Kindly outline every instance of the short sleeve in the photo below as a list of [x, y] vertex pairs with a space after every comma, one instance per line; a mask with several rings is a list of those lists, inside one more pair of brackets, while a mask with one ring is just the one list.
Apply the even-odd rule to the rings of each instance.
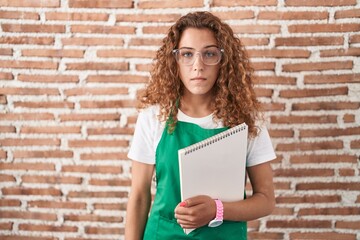
[[155, 153], [156, 145], [155, 147], [156, 138], [158, 130], [158, 122], [154, 107], [144, 109], [139, 113], [136, 124], [134, 133], [129, 152], [128, 153], [128, 158], [132, 159], [132, 160], [148, 164], [155, 164]]
[[264, 126], [260, 126], [258, 131], [259, 131], [258, 135], [254, 138], [250, 138], [248, 145], [247, 160], [247, 164], [246, 162], [247, 167], [249, 167], [253, 166], [273, 160], [277, 157], [276, 156], [267, 128]]

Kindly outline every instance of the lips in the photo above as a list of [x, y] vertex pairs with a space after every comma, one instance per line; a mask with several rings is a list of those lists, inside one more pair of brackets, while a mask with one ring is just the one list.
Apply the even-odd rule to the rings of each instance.
[[197, 77], [196, 78], [192, 78], [189, 80], [197, 81], [195, 80], [199, 81], [206, 80], [206, 78], [202, 77]]

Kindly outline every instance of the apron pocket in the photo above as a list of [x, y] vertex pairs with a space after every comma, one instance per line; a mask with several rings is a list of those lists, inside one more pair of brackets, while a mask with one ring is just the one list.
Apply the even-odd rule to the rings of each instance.
[[159, 240], [184, 240], [189, 239], [185, 234], [183, 230], [179, 224], [177, 223], [176, 219], [172, 220], [161, 216], [159, 216], [158, 229], [157, 228], [156, 239]]

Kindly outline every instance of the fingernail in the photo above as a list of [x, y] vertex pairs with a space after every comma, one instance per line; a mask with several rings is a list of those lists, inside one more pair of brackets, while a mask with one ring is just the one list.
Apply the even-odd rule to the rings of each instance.
[[184, 201], [180, 203], [180, 205], [181, 207], [185, 207], [186, 206], [186, 202]]

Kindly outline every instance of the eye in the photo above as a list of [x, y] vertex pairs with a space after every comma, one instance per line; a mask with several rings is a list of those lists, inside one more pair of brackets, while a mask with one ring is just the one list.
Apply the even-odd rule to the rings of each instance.
[[181, 51], [180, 53], [181, 57], [187, 58], [191, 58], [194, 54], [192, 51], [184, 50], [186, 51]]
[[217, 51], [215, 50], [206, 50], [203, 54], [204, 57], [209, 58], [213, 58], [211, 57], [217, 56]]

